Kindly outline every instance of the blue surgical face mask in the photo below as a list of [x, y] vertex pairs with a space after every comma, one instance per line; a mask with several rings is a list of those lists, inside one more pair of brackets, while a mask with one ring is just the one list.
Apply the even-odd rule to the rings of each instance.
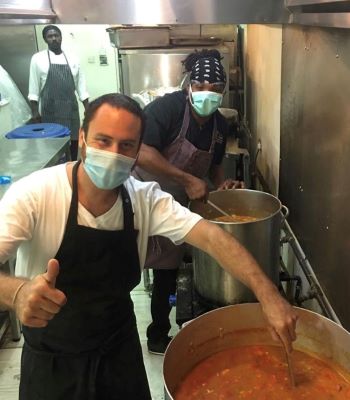
[[83, 164], [84, 169], [93, 183], [100, 189], [111, 190], [121, 185], [129, 177], [131, 170], [135, 163], [135, 159], [116, 153], [98, 149], [86, 145], [86, 156], [85, 160]]
[[190, 85], [189, 90], [189, 96], [190, 102], [194, 109], [197, 114], [204, 117], [213, 114], [220, 106], [222, 102], [223, 95], [219, 93], [208, 91], [197, 91], [193, 92]]

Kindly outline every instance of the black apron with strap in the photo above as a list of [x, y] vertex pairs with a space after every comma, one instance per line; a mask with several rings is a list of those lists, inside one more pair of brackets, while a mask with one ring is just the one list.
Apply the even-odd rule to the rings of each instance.
[[60, 124], [69, 128], [71, 133], [72, 140], [77, 140], [80, 124], [78, 103], [75, 94], [75, 83], [67, 58], [63, 52], [67, 64], [52, 64], [49, 51], [48, 50], [49, 66], [49, 70], [45, 84], [40, 94], [41, 106], [41, 118], [43, 123], [55, 123]]
[[124, 229], [119, 231], [101, 230], [79, 225], [77, 221], [78, 207], [77, 172], [79, 166], [79, 162], [73, 167], [73, 183], [71, 204], [65, 233], [60, 247], [55, 258], [59, 261], [60, 269], [55, 286], [66, 294], [67, 303], [45, 328], [35, 328], [23, 327], [25, 341], [22, 356], [20, 392], [20, 400], [115, 400], [124, 399], [147, 400], [151, 399], [148, 385], [130, 292], [140, 281], [140, 268], [137, 245], [137, 233], [134, 228], [133, 213], [130, 198], [124, 186], [120, 186], [120, 194], [122, 198], [124, 218]]

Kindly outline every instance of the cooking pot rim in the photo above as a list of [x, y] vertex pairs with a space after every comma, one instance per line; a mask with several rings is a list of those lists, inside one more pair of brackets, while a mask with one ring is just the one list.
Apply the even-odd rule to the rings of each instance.
[[[182, 329], [184, 329], [188, 326], [193, 322], [205, 317], [206, 316], [217, 312], [220, 310], [232, 308], [254, 308], [261, 307], [260, 303], [256, 302], [245, 302], [247, 303], [232, 304], [224, 306], [219, 307], [213, 310], [208, 311], [193, 319], [187, 322]], [[350, 334], [350, 332], [346, 330], [343, 326], [339, 324], [325, 316], [319, 313], [305, 308], [292, 305], [295, 310], [311, 314], [318, 318], [325, 319], [333, 325], [340, 329], [344, 331], [344, 333]], [[180, 329], [179, 333], [182, 331]], [[174, 336], [174, 340], [175, 338], [177, 336]]]
[[[223, 225], [240, 225], [253, 224], [265, 221], [270, 219], [277, 215], [279, 213], [281, 213], [282, 205], [283, 207], [282, 203], [279, 198], [269, 193], [263, 191], [248, 189], [228, 189], [226, 190], [220, 190], [210, 191], [209, 195], [213, 193], [230, 192], [236, 191], [243, 192], [259, 193], [271, 198], [272, 198], [278, 202], [279, 206], [279, 208], [275, 211], [277, 212], [272, 213], [266, 217], [257, 219], [258, 220], [252, 221], [229, 222], [223, 221], [217, 221], [209, 219], [207, 220], [215, 224]], [[194, 204], [192, 200], [188, 203], [188, 207], [191, 211], [197, 213], [191, 209], [191, 205]]]
[[[179, 332], [172, 340], [169, 344], [169, 348], [171, 343], [173, 342], [176, 337], [181, 331], [189, 326], [194, 322], [204, 318], [209, 315], [215, 313], [219, 312], [221, 310], [232, 308], [254, 308], [261, 307], [260, 303], [255, 302], [251, 303], [250, 301], [245, 303], [233, 304], [222, 306], [204, 313], [197, 317], [185, 323], [183, 327]], [[310, 314], [318, 318], [324, 319], [331, 323], [335, 328], [340, 330], [349, 335], [350, 332], [346, 330], [343, 326], [339, 324], [325, 316], [319, 313], [305, 308], [292, 305], [294, 309], [300, 312]]]

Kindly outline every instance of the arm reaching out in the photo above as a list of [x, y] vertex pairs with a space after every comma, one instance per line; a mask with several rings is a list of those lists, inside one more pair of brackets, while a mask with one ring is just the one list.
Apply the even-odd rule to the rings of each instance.
[[57, 260], [51, 259], [48, 263], [47, 271], [43, 274], [37, 276], [31, 280], [20, 279], [4, 275], [0, 275], [0, 285], [2, 292], [0, 300], [4, 305], [15, 310], [18, 317], [23, 324], [30, 327], [45, 327], [52, 318], [59, 312], [61, 308], [66, 302], [66, 297], [63, 292], [55, 288], [56, 280], [59, 273], [59, 264]]
[[234, 238], [222, 229], [206, 220], [201, 220], [186, 236], [185, 241], [194, 246], [206, 252], [215, 259], [225, 270], [238, 279], [252, 290], [261, 304], [264, 313], [269, 325], [270, 330], [274, 339], [281, 339], [289, 352], [292, 351], [292, 343], [296, 338], [295, 331], [297, 319], [297, 314], [289, 303], [281, 297], [276, 287], [264, 273], [249, 252]]

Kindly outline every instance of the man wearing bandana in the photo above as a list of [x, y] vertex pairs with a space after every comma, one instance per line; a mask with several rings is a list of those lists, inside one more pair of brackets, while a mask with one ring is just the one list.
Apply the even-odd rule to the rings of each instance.
[[[190, 84], [187, 89], [168, 94], [150, 103], [145, 109], [147, 121], [143, 142], [134, 175], [144, 181], [156, 180], [163, 190], [172, 194], [177, 201], [186, 206], [189, 200], [206, 199], [208, 195], [208, 185], [205, 179], [209, 178], [217, 189], [225, 189], [241, 187], [241, 183], [230, 179], [225, 181], [222, 161], [224, 156], [228, 129], [226, 121], [218, 110], [221, 104], [226, 83], [226, 75], [222, 65], [220, 53], [216, 50], [204, 50], [191, 54], [182, 62], [190, 77]], [[168, 240], [162, 237], [150, 238], [146, 267], [152, 268], [154, 277], [151, 306], [152, 322], [147, 331], [149, 352], [162, 355], [171, 339], [168, 335], [170, 329], [169, 314], [171, 309], [168, 296], [175, 293], [177, 270], [184, 256], [184, 246], [175, 246]]]

